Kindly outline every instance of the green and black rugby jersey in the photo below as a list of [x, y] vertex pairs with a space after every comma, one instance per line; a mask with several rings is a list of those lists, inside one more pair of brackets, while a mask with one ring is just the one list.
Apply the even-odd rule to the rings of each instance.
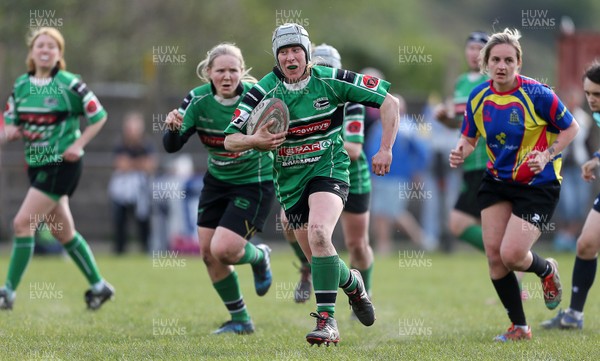
[[[365, 109], [363, 105], [355, 103], [346, 103], [344, 107], [343, 133], [343, 139], [348, 142], [364, 144], [364, 129]], [[359, 158], [350, 162], [349, 169], [349, 174], [350, 184], [349, 193], [356, 194], [363, 194], [371, 192], [371, 183], [368, 162], [364, 150], [361, 150]]]
[[242, 184], [272, 181], [273, 177], [273, 166], [271, 154], [251, 149], [243, 152], [229, 152], [224, 148], [225, 128], [229, 125], [232, 115], [246, 92], [252, 87], [251, 83], [241, 82], [238, 88], [239, 97], [230, 103], [225, 103], [228, 99], [222, 99], [220, 103], [215, 97], [212, 84], [205, 84], [192, 90], [184, 100], [178, 111], [185, 117], [179, 133], [184, 143], [193, 133], [197, 133], [200, 140], [208, 151], [208, 171], [216, 178], [222, 181], [234, 184]]
[[246, 123], [252, 110], [264, 99], [276, 97], [284, 101], [288, 107], [290, 116], [290, 126], [284, 143], [273, 151], [275, 187], [279, 201], [286, 210], [296, 203], [309, 180], [316, 176], [330, 177], [349, 183], [349, 158], [344, 148], [341, 133], [343, 125], [343, 117], [332, 117], [338, 107], [343, 107], [346, 102], [353, 102], [379, 108], [386, 97], [390, 84], [386, 81], [373, 77], [345, 70], [319, 66], [313, 66], [309, 77], [301, 82], [290, 84], [284, 83], [282, 73], [276, 68], [257, 83], [246, 95], [236, 110], [231, 123], [225, 131], [225, 135], [239, 132], [246, 133]]
[[77, 75], [66, 71], [55, 68], [49, 79], [36, 80], [31, 73], [20, 76], [15, 82], [12, 94], [9, 98], [4, 115], [6, 123], [22, 127], [22, 131], [25, 144], [25, 154], [27, 163], [31, 166], [38, 166], [61, 163], [63, 152], [81, 136], [80, 125], [80, 117], [85, 116], [89, 124], [94, 124], [108, 115], [94, 94], [87, 87]]

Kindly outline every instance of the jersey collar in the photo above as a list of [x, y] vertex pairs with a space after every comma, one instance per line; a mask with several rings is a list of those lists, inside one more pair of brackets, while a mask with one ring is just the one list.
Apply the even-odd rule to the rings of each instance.
[[493, 80], [491, 79], [489, 80], [490, 84], [490, 88], [494, 94], [501, 95], [507, 95], [512, 93], [522, 86], [522, 81], [523, 83], [522, 77], [518, 74], [516, 74], [516, 76], [518, 83], [516, 87], [507, 91], [503, 92], [497, 91], [493, 86]]
[[[273, 72], [277, 77], [280, 80], [285, 84], [287, 84], [285, 81], [286, 79], [279, 67], [274, 67], [273, 70]], [[309, 76], [304, 80], [308, 79], [310, 79], [311, 75], [311, 73], [309, 73]], [[307, 66], [305, 71], [310, 71], [308, 66]], [[299, 82], [297, 83], [301, 83], [305, 80]]]
[[[54, 67], [51, 72], [50, 75], [51, 78], [55, 77], [55, 76], [58, 72], [60, 70], [58, 66], [58, 65]], [[28, 75], [33, 76], [35, 75], [35, 69], [29, 72], [28, 71]]]

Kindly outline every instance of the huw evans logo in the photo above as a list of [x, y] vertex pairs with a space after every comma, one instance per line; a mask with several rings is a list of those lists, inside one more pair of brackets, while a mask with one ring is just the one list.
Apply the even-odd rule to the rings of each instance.
[[556, 22], [554, 17], [550, 17], [548, 9], [544, 10], [534, 9], [533, 10], [525, 9], [521, 11], [521, 24], [523, 28], [534, 29], [554, 29], [556, 26]]

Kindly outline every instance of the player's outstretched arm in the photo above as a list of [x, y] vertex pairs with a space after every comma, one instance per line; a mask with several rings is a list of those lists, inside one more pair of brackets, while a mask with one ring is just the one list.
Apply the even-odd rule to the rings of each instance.
[[382, 127], [382, 136], [379, 151], [372, 157], [372, 167], [374, 174], [382, 176], [389, 173], [392, 160], [392, 148], [395, 141], [399, 123], [399, 99], [388, 93], [380, 108]]
[[255, 134], [251, 135], [247, 135], [240, 133], [234, 133], [226, 136], [224, 145], [227, 150], [237, 152], [244, 151], [250, 149], [254, 149], [262, 151], [267, 151], [274, 150], [284, 142], [287, 131], [273, 134], [269, 132], [268, 128], [275, 123], [275, 120], [271, 120], [263, 124], [259, 127]]

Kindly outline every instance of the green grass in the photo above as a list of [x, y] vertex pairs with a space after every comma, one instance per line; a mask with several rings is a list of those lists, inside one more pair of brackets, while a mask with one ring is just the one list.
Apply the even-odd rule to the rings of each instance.
[[[531, 292], [532, 299], [525, 302], [525, 309], [534, 334], [533, 341], [504, 344], [492, 343], [493, 337], [508, 327], [509, 323], [487, 275], [486, 262], [481, 254], [474, 252], [445, 255], [404, 253], [400, 264], [399, 256], [377, 258], [373, 293], [378, 321], [369, 329], [350, 319], [346, 296], [339, 294], [336, 316], [342, 339], [338, 347], [310, 347], [303, 338], [316, 324], [309, 314], [314, 308], [314, 297], [306, 304], [295, 304], [290, 293], [298, 278], [291, 251], [276, 251], [273, 255], [274, 284], [265, 297], [255, 296], [250, 266], [238, 267], [243, 293], [257, 329], [255, 334], [247, 336], [215, 336], [209, 334], [229, 317], [210, 283], [200, 258], [155, 259], [138, 256], [119, 258], [99, 255], [98, 262], [106, 278], [116, 287], [117, 297], [97, 312], [89, 312], [84, 309], [83, 294], [87, 284], [69, 259], [58, 257], [34, 258], [20, 286], [14, 311], [0, 313], [0, 360], [49, 360], [211, 360], [215, 359], [290, 360], [319, 359], [344, 360], [370, 359], [375, 360], [596, 360], [600, 359], [600, 286], [592, 287], [586, 307], [586, 322], [584, 331], [544, 331], [536, 324], [556, 314], [544, 308], [536, 276], [527, 275], [523, 283]], [[568, 306], [573, 254], [558, 255], [565, 292], [562, 307]], [[4, 279], [8, 260], [6, 254], [0, 260], [0, 279]]]

